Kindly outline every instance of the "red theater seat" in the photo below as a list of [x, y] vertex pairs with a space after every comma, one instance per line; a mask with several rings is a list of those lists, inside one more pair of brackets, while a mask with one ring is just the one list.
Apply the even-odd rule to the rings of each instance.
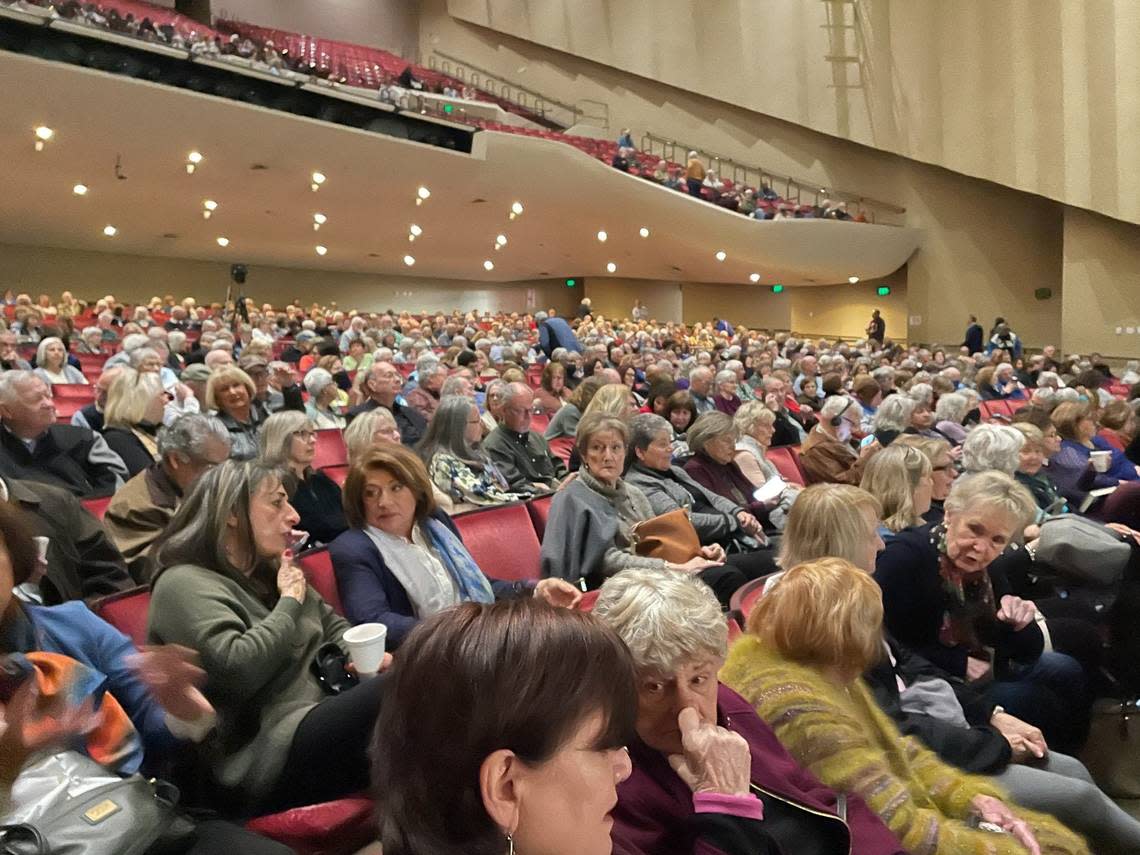
[[548, 442], [552, 454], [558, 457], [568, 465], [576, 440], [572, 437], [558, 437]]
[[757, 601], [762, 597], [765, 585], [772, 576], [777, 574], [773, 573], [750, 581], [741, 586], [730, 598], [730, 611], [736, 610], [740, 612], [746, 620]]
[[143, 587], [107, 596], [92, 604], [92, 610], [101, 618], [129, 637], [136, 646], [143, 646], [147, 640], [147, 625], [150, 593], [148, 588]]
[[112, 500], [113, 496], [82, 499], [81, 503], [86, 510], [98, 519], [102, 521], [108, 507]]
[[536, 534], [541, 543], [544, 534], [546, 525], [554, 495], [547, 495], [530, 500], [527, 504], [528, 511]]
[[550, 415], [543, 413], [540, 414], [536, 413], [531, 415], [531, 430], [541, 434], [545, 431], [549, 424], [550, 420]]
[[357, 851], [376, 839], [377, 831], [372, 800], [364, 797], [353, 797], [314, 805], [300, 807], [249, 821], [245, 826], [249, 830], [274, 840], [302, 855], [346, 855]]
[[81, 401], [85, 404], [95, 401], [95, 389], [89, 384], [53, 384], [51, 389], [53, 398], [57, 400], [77, 400]]
[[774, 466], [785, 481], [802, 486], [806, 486], [806, 481], [795, 452], [791, 447], [773, 447], [766, 452], [766, 459]]
[[336, 428], [316, 430], [316, 448], [313, 463], [313, 468], [322, 469], [327, 467], [342, 466], [347, 465], [347, 450], [341, 429]]
[[350, 468], [348, 465], [342, 465], [340, 466], [329, 466], [325, 467], [320, 470], [331, 479], [340, 486], [343, 487]]
[[468, 550], [486, 576], [501, 580], [536, 580], [540, 578], [540, 544], [525, 504], [520, 502], [456, 515], [453, 520]]
[[304, 573], [308, 582], [337, 613], [343, 616], [344, 610], [337, 585], [335, 574], [327, 548], [322, 547], [301, 554], [297, 559], [297, 563]]
[[56, 415], [57, 422], [64, 424], [69, 424], [72, 416], [90, 402], [77, 399], [54, 400]]
[[600, 590], [593, 590], [583, 594], [583, 595], [577, 606], [577, 609], [584, 612], [592, 612], [593, 609], [600, 594]]

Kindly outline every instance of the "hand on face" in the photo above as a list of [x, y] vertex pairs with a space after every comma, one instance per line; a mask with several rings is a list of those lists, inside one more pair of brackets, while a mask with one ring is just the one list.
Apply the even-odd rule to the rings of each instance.
[[683, 754], [668, 756], [670, 765], [694, 793], [714, 793], [726, 795], [745, 796], [750, 793], [751, 753], [747, 742], [742, 736], [712, 723], [703, 722], [695, 708], [687, 707], [678, 714], [678, 724], [682, 738]]

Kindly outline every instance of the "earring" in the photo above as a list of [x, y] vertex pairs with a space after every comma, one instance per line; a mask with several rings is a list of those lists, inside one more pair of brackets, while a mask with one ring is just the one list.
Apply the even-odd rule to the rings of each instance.
[[515, 855], [515, 849], [514, 844], [513, 837], [511, 833], [507, 833], [506, 838], [508, 845], [508, 855]]

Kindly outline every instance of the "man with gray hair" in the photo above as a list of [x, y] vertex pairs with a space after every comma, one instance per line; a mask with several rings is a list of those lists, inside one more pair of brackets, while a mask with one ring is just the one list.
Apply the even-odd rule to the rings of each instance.
[[448, 376], [448, 368], [433, 354], [428, 354], [419, 358], [416, 364], [416, 373], [417, 379], [413, 388], [407, 390], [404, 396], [408, 404], [430, 422], [439, 406], [442, 393], [442, 388]]
[[185, 493], [200, 475], [229, 458], [231, 439], [226, 426], [216, 417], [191, 413], [180, 417], [157, 434], [159, 460], [130, 479], [115, 495], [106, 512], [103, 523], [108, 535], [121, 552], [133, 579], [140, 584], [148, 584], [155, 569], [153, 550], [160, 536], [179, 506]]
[[484, 448], [507, 481], [512, 492], [549, 492], [557, 488], [567, 472], [564, 462], [552, 454], [546, 440], [537, 432], [530, 430], [533, 393], [524, 383], [508, 383], [503, 391], [502, 421], [488, 436], [484, 442]]
[[82, 497], [110, 494], [123, 483], [129, 472], [121, 458], [108, 447], [103, 437], [86, 428], [56, 423], [56, 412], [49, 385], [32, 372], [16, 370], [0, 374], [0, 474], [7, 478], [39, 481], [65, 488]]

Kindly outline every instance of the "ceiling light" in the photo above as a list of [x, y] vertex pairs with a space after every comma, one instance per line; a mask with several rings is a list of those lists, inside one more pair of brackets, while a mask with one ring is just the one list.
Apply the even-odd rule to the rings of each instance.
[[321, 256], [326, 255], [328, 251], [327, 247], [318, 244], [315, 248], [316, 253]]
[[406, 266], [413, 266], [417, 260], [413, 256], [409, 255], [405, 255], [403, 259]]
[[230, 242], [229, 239], [223, 236], [219, 236], [216, 240], [217, 244], [221, 247], [224, 248], [228, 246]]
[[494, 268], [494, 264], [490, 259], [483, 261], [483, 266], [486, 271], [492, 271]]
[[617, 268], [616, 263], [612, 262], [608, 262], [606, 266], [607, 272], [612, 273], [616, 272]]
[[598, 241], [603, 242], [607, 241], [608, 235], [604, 230], [600, 230], [597, 234]]
[[756, 283], [760, 281], [761, 275], [758, 273], [753, 273], [748, 277], [752, 283]]
[[721, 250], [716, 253], [715, 257], [718, 262], [721, 262], [725, 261], [727, 256], [725, 251]]
[[502, 234], [498, 234], [495, 240], [498, 246], [505, 246], [508, 241], [506, 236]]
[[429, 198], [431, 194], [429, 189], [424, 186], [420, 186], [417, 191], [416, 206], [420, 205]]
[[849, 284], [857, 284], [860, 280], [858, 276], [849, 276], [848, 279]]
[[189, 153], [187, 157], [186, 170], [187, 174], [193, 174], [196, 168], [202, 161], [205, 157], [199, 152], [195, 150]]
[[209, 219], [214, 211], [218, 208], [218, 204], [216, 201], [207, 199], [203, 203], [203, 219]]
[[35, 151], [42, 151], [46, 143], [54, 137], [54, 130], [46, 126], [37, 126], [34, 131], [36, 137], [35, 146]]
[[648, 238], [650, 235], [650, 230], [646, 227], [642, 227], [639, 229], [639, 233], [642, 238]]
[[311, 175], [311, 190], [315, 193], [326, 180], [326, 176], [322, 173], [318, 171], [314, 171]]
[[103, 228], [103, 234], [108, 237], [112, 237], [116, 236], [118, 229], [112, 225], [109, 224]]
[[327, 217], [324, 213], [313, 213], [313, 230], [316, 231], [327, 222]]
[[509, 219], [513, 220], [522, 214], [524, 210], [522, 203], [517, 201], [512, 204]]
[[73, 190], [73, 194], [80, 196], [86, 195], [88, 191], [88, 187], [81, 183], [74, 185]]

